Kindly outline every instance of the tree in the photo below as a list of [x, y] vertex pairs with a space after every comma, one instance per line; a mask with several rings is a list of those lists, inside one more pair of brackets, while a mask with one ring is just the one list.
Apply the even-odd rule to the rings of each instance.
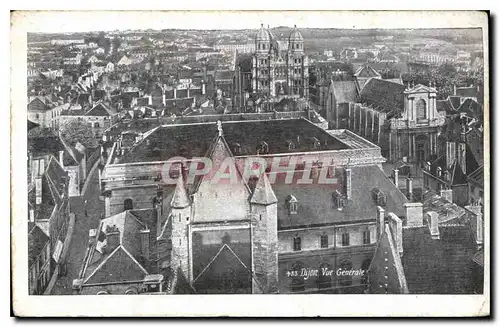
[[60, 131], [63, 138], [73, 146], [75, 146], [78, 141], [87, 148], [93, 148], [97, 147], [98, 143], [94, 136], [92, 131], [87, 125], [76, 120], [73, 120], [60, 125]]

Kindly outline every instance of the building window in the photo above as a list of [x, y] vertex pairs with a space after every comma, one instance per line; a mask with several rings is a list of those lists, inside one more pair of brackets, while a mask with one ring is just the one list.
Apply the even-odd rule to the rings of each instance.
[[328, 235], [325, 234], [325, 235], [320, 236], [320, 244], [321, 248], [328, 248]]
[[293, 239], [293, 250], [296, 251], [301, 251], [301, 237], [297, 236], [296, 235]]
[[370, 236], [370, 232], [371, 231], [367, 230], [363, 232], [363, 244], [370, 244], [371, 242]]
[[129, 198], [124, 200], [124, 210], [129, 210], [133, 209], [133, 203], [132, 199]]
[[289, 214], [297, 214], [298, 208], [298, 202], [297, 200], [293, 195], [289, 195], [287, 199], [288, 208], [289, 210]]
[[343, 234], [342, 232], [342, 246], [349, 246], [350, 242], [349, 238], [349, 234], [348, 232], [344, 232]]
[[426, 119], [427, 117], [426, 108], [426, 104], [425, 100], [421, 99], [417, 101], [416, 106], [417, 116], [417, 120], [420, 119]]

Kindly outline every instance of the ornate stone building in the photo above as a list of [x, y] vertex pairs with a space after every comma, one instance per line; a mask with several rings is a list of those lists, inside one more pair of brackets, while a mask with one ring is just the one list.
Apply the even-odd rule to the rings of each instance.
[[309, 74], [308, 70], [309, 64], [308, 57], [304, 51], [304, 40], [302, 35], [299, 30], [295, 26], [286, 40], [280, 40], [273, 35], [271, 31], [262, 25], [256, 36], [255, 42], [256, 48], [255, 52], [251, 55], [241, 55], [236, 60], [234, 84], [234, 102], [236, 106], [243, 106], [251, 94], [258, 94], [278, 98], [287, 97], [308, 98], [309, 92]]
[[[378, 147], [347, 130], [325, 130], [304, 119], [280, 119], [273, 120], [171, 125], [163, 125], [148, 132], [131, 147], [124, 148], [124, 140], [117, 139], [100, 177], [106, 205], [106, 216], [113, 216], [128, 210], [157, 210], [156, 228], [148, 222], [149, 230], [158, 229], [154, 242], [166, 244], [153, 246], [154, 269], [144, 267], [149, 274], [161, 273], [163, 266], [177, 272], [198, 293], [298, 293], [304, 292], [359, 293], [366, 289], [368, 281], [366, 276], [313, 276], [307, 279], [299, 275], [303, 268], [335, 270], [368, 269], [379, 237], [376, 226], [386, 213], [392, 212], [402, 219], [409, 215], [403, 204], [407, 201], [404, 195], [385, 175], [379, 165], [385, 161]], [[267, 173], [231, 184], [214, 182], [211, 176], [191, 178], [187, 172], [180, 174], [179, 167], [189, 167], [195, 158], [204, 156], [211, 159], [214, 173], [224, 162], [235, 160], [238, 176], [244, 172], [244, 160], [256, 156], [266, 161], [269, 170], [277, 159], [281, 164], [288, 163], [279, 174]], [[303, 185], [297, 181], [303, 177], [306, 162], [314, 162], [316, 166], [311, 171], [312, 185]], [[331, 185], [316, 182], [322, 171], [317, 165], [324, 167], [328, 178], [335, 177], [337, 181]], [[187, 159], [183, 163], [177, 162], [167, 171], [165, 167], [166, 160], [181, 156]], [[287, 182], [288, 170], [293, 178], [291, 183]], [[139, 280], [144, 278], [144, 272], [133, 278]], [[170, 177], [174, 182], [166, 182], [165, 177]], [[165, 275], [165, 281], [173, 277]]]

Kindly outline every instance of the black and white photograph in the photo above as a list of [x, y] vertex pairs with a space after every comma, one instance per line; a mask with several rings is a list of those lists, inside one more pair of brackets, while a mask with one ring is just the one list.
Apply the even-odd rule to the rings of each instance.
[[[278, 294], [280, 299], [321, 295], [321, 301], [361, 298], [365, 301], [418, 299], [423, 295], [471, 296], [488, 302], [476, 315], [489, 315], [489, 235], [490, 207], [488, 16], [485, 12], [462, 11], [451, 25], [444, 15], [440, 25], [431, 25], [445, 12], [418, 12], [415, 19], [398, 18], [397, 12], [374, 12], [378, 22], [385, 19], [393, 24], [361, 22], [370, 15], [357, 12], [190, 12], [35, 12], [12, 12], [12, 30], [19, 21], [25, 44], [17, 50], [20, 75], [11, 82], [17, 91], [15, 136], [28, 146], [11, 150], [18, 152], [15, 180], [13, 226], [16, 230], [15, 274], [18, 296], [39, 301], [77, 301], [81, 304], [126, 298], [130, 302], [180, 298], [188, 302], [208, 293], [212, 302], [225, 295], [245, 295], [254, 301]], [[427, 16], [432, 23], [412, 25]], [[95, 24], [79, 24], [87, 16]], [[344, 22], [360, 20], [356, 28]], [[410, 311], [408, 315], [434, 315]]]

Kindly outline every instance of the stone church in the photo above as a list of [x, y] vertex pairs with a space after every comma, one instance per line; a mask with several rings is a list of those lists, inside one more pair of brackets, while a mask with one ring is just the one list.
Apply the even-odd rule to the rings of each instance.
[[250, 55], [246, 54], [238, 55], [235, 67], [235, 76], [233, 81], [235, 93], [234, 96], [234, 103], [239, 106], [244, 106], [248, 98], [253, 94], [257, 94], [279, 99], [287, 97], [300, 98], [308, 98], [309, 92], [309, 74], [308, 70], [309, 64], [308, 57], [304, 51], [304, 38], [295, 25], [287, 38], [282, 40], [274, 36], [270, 29], [265, 29], [262, 24], [256, 36], [255, 41], [256, 48], [255, 53]]

